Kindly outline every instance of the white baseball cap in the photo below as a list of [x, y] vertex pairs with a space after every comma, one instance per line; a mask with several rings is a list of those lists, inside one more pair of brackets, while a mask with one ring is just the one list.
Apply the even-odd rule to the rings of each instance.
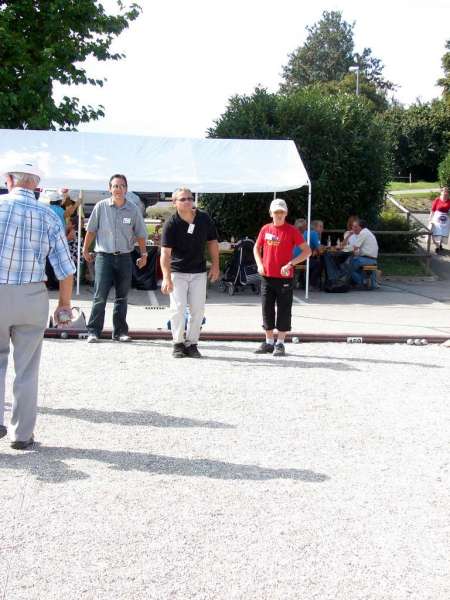
[[287, 213], [288, 209], [286, 203], [283, 199], [280, 199], [276, 198], [271, 202], [270, 207], [270, 212], [280, 211], [281, 210]]
[[38, 168], [36, 164], [32, 162], [19, 162], [7, 165], [3, 170], [3, 175], [6, 175], [10, 173], [24, 173], [28, 174], [33, 175], [42, 179], [42, 171]]
[[47, 190], [49, 191], [43, 191], [45, 192], [40, 194], [39, 200], [45, 203], [48, 203], [55, 202], [63, 200], [63, 197], [61, 193], [57, 191], [51, 190]]

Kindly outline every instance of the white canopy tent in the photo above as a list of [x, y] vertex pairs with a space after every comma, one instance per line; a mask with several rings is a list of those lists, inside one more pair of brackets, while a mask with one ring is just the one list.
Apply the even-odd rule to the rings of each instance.
[[[186, 185], [195, 193], [226, 193], [279, 192], [308, 186], [308, 232], [310, 228], [311, 200], [311, 184], [294, 142], [290, 140], [263, 140], [171, 138], [75, 132], [20, 130], [0, 130], [0, 168], [7, 168], [11, 163], [30, 162], [36, 163], [43, 173], [42, 186], [48, 188], [64, 187], [83, 191], [105, 189], [112, 173], [126, 173], [130, 189], [137, 192], [153, 192], [173, 190], [180, 185]], [[308, 278], [305, 293], [308, 298]]]

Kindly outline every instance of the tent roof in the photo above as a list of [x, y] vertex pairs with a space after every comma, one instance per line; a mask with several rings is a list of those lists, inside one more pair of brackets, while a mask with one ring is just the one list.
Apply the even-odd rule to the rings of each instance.
[[94, 190], [105, 189], [110, 176], [115, 173], [125, 173], [131, 190], [145, 192], [171, 191], [180, 185], [185, 185], [198, 193], [275, 192], [298, 188], [308, 184], [309, 179], [294, 142], [289, 140], [256, 140], [171, 138], [74, 132], [22, 130], [0, 130], [0, 167], [4, 169], [13, 162], [36, 162], [44, 174], [41, 186], [49, 188], [67, 187], [73, 189]]

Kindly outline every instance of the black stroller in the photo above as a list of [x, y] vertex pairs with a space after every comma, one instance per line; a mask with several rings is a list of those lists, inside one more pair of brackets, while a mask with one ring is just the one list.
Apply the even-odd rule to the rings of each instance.
[[260, 294], [261, 288], [261, 280], [253, 254], [254, 240], [246, 237], [235, 244], [234, 251], [226, 265], [224, 271], [223, 276], [219, 283], [219, 290], [226, 292], [231, 296], [237, 291], [249, 286], [255, 294]]

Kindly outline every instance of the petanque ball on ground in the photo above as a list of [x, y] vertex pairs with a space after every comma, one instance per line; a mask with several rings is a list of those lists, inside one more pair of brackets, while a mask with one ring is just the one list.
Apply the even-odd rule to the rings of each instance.
[[293, 338], [292, 336], [292, 343], [296, 343], [295, 344], [299, 343], [299, 341], [300, 341], [298, 337], [294, 336]]
[[408, 338], [406, 343], [409, 345], [413, 345], [414, 344], [414, 340], [410, 338]]
[[68, 339], [69, 335], [67, 332], [62, 332], [61, 334], [61, 338], [64, 339]]
[[421, 340], [421, 344], [424, 345], [428, 345], [428, 340], [424, 338], [422, 339]]
[[415, 345], [422, 345], [421, 339], [415, 339], [414, 342]]

